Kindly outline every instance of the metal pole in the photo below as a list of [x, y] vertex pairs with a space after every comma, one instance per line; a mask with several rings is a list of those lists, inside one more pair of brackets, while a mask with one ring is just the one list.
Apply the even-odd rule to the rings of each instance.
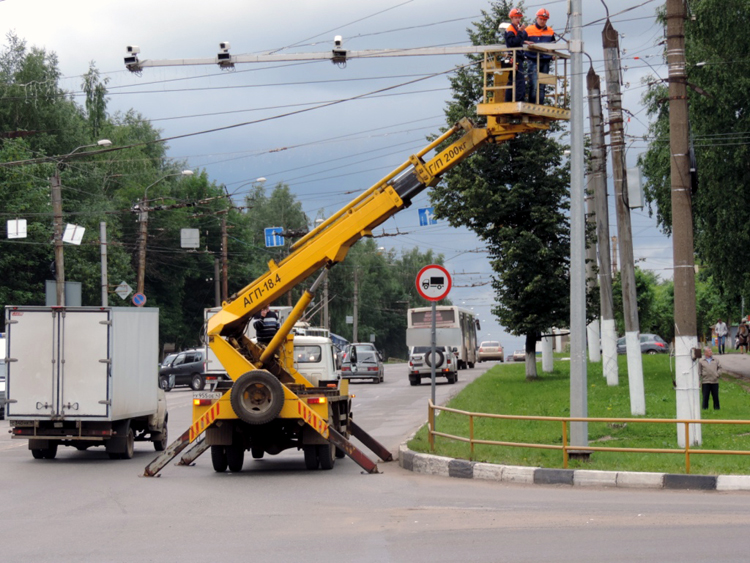
[[[683, 0], [667, 0], [667, 60], [669, 72], [669, 112], [671, 168], [671, 188], [674, 298], [676, 399], [677, 403], [677, 418], [698, 420], [702, 416], [698, 404], [699, 383], [697, 371], [691, 355], [691, 350], [698, 347], [697, 331], [693, 231], [691, 196], [689, 146], [689, 130], [686, 80], [684, 25], [686, 10]], [[701, 445], [701, 428], [699, 424], [690, 424], [691, 442], [696, 445]], [[681, 446], [686, 447], [685, 434], [678, 430], [677, 436]]]
[[329, 284], [327, 277], [324, 283], [323, 294], [323, 328], [330, 330], [329, 307]]
[[632, 232], [626, 174], [624, 131], [620, 86], [620, 55], [618, 34], [608, 19], [602, 33], [609, 105], [609, 116], [615, 197], [618, 223], [617, 225], [621, 267], [621, 277], [627, 349], [627, 360], [631, 411], [631, 415], [646, 415], [645, 396], [639, 334], [639, 323], [636, 294], [632, 237]]
[[54, 254], [55, 258], [56, 290], [56, 302], [57, 306], [65, 306], [65, 290], [64, 251], [62, 237], [63, 233], [62, 218], [63, 211], [62, 208], [61, 183], [58, 169], [51, 178], [51, 198], [53, 209]]
[[436, 356], [436, 302], [432, 300], [431, 311], [431, 356], [430, 354], [431, 362], [431, 400], [433, 405], [436, 404], [436, 374], [435, 370]]
[[107, 260], [107, 241], [106, 222], [100, 222], [100, 246], [101, 268], [101, 300], [103, 308], [108, 306], [108, 283]]
[[616, 386], [619, 382], [616, 345], [617, 335], [613, 311], [612, 270], [610, 255], [609, 222], [608, 200], [606, 178], [606, 152], [604, 146], [604, 138], [600, 78], [591, 67], [587, 76], [587, 83], [591, 141], [591, 169], [589, 175], [594, 192], [596, 212], [596, 230], [599, 265], [600, 308], [603, 364], [603, 374], [609, 385]]
[[[570, 334], [571, 350], [570, 391], [570, 412], [572, 417], [587, 418], [587, 375], [586, 352], [586, 287], [585, 264], [586, 240], [585, 242], [584, 179], [583, 97], [582, 61], [583, 47], [581, 24], [581, 0], [572, 0], [570, 5], [572, 34], [570, 45], [571, 57], [571, 206], [570, 214], [571, 236], [570, 292], [571, 300]], [[571, 446], [584, 447], [588, 445], [588, 428], [586, 422], [573, 422], [571, 426]]]
[[140, 226], [139, 251], [137, 279], [137, 293], [143, 293], [145, 285], [146, 244], [147, 240], [148, 220], [148, 213], [146, 209], [147, 201], [144, 194], [141, 204], [141, 208], [139, 216]]
[[358, 342], [358, 269], [356, 265], [354, 268], [354, 281], [353, 304], [353, 342]]

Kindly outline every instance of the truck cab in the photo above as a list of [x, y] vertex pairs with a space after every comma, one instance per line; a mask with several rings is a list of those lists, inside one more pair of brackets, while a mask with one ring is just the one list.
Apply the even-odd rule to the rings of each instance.
[[338, 385], [341, 375], [337, 360], [336, 351], [330, 338], [315, 336], [302, 336], [296, 335], [294, 339], [294, 368], [316, 387], [325, 387], [329, 385]]

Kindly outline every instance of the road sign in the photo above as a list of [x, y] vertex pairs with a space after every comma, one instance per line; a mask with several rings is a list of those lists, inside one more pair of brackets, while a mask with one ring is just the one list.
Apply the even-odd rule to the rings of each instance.
[[447, 296], [452, 286], [452, 282], [449, 272], [442, 266], [433, 264], [422, 268], [418, 274], [416, 280], [416, 285], [418, 293], [425, 299], [431, 301], [439, 301]]
[[133, 290], [125, 281], [120, 283], [115, 290], [115, 292], [123, 301], [127, 298]]
[[284, 245], [284, 238], [281, 234], [284, 228], [281, 227], [273, 227], [264, 229], [265, 239], [265, 247], [279, 247]]
[[132, 299], [132, 302], [135, 306], [140, 307], [144, 306], [147, 300], [145, 294], [141, 293], [135, 293]]
[[421, 226], [425, 226], [437, 224], [437, 220], [434, 215], [434, 207], [427, 208], [418, 208], [419, 224]]

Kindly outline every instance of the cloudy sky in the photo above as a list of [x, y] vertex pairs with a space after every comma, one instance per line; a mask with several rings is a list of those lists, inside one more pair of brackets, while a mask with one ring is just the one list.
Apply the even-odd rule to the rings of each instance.
[[[288, 184], [311, 218], [330, 215], [425, 145], [425, 138], [445, 124], [443, 111], [450, 94], [446, 73], [466, 60], [461, 56], [406, 57], [349, 61], [344, 69], [325, 61], [242, 65], [229, 72], [213, 66], [187, 66], [145, 69], [140, 77], [123, 68], [126, 45], [139, 45], [142, 59], [180, 59], [214, 57], [221, 41], [231, 42], [231, 54], [326, 52], [332, 48], [334, 35], [342, 35], [346, 49], [355, 50], [469, 45], [466, 30], [490, 5], [487, 0], [369, 0], [365, 2], [336, 2], [317, 0], [282, 0], [275, 2], [223, 0], [98, 1], [90, 0], [0, 0], [0, 25], [4, 33], [13, 32], [30, 44], [57, 53], [64, 86], [82, 103], [80, 83], [92, 60], [109, 82], [109, 112], [136, 110], [161, 130], [164, 138], [239, 124], [246, 124], [219, 132], [195, 135], [169, 142], [169, 156], [194, 169], [205, 169], [212, 180], [223, 185], [240, 200], [257, 178], [264, 177], [269, 187], [281, 182]], [[473, 233], [443, 224], [419, 228], [416, 208], [428, 205], [424, 192], [411, 207], [387, 222], [375, 233], [400, 234], [377, 239], [387, 250], [415, 247], [442, 253], [454, 278], [453, 302], [474, 308], [484, 323], [480, 338], [500, 338], [508, 350], [522, 347], [522, 340], [505, 334], [489, 313], [493, 302], [487, 254]], [[661, 56], [664, 31], [653, 15], [662, 2], [654, 0], [607, 0], [613, 25], [622, 34], [624, 106], [631, 116], [627, 126], [629, 167], [646, 147], [646, 113], [640, 100], [646, 75], [667, 75]], [[653, 270], [664, 278], [671, 278], [672, 243], [660, 234], [645, 209], [632, 211], [635, 255], [641, 267]], [[605, 7], [601, 0], [583, 0], [584, 46], [597, 72], [604, 77], [601, 37]], [[562, 33], [567, 25], [567, 0], [525, 3], [524, 12], [530, 15], [543, 6], [551, 12], [550, 26]], [[388, 91], [324, 108], [288, 115], [329, 102], [384, 90]], [[610, 201], [610, 230], [616, 235], [614, 204]]]

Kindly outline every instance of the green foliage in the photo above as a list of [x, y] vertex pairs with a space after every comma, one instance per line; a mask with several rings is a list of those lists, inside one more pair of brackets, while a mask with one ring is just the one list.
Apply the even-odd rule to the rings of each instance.
[[[532, 354], [541, 335], [552, 326], [567, 326], [569, 314], [569, 230], [567, 217], [569, 176], [567, 166], [562, 159], [564, 147], [557, 140], [555, 132], [524, 133], [514, 140], [498, 145], [488, 145], [449, 171], [431, 193], [436, 215], [447, 219], [453, 226], [466, 226], [486, 241], [495, 274], [493, 284], [498, 305], [491, 311], [512, 334], [526, 336], [526, 350]], [[453, 97], [445, 112], [450, 125], [467, 116], [482, 123], [476, 116], [476, 104], [482, 100], [483, 75], [478, 64], [458, 70], [452, 81]], [[498, 43], [497, 22], [505, 20], [512, 5], [506, 1], [492, 3], [489, 12], [482, 11], [482, 19], [468, 32], [474, 44]]]
[[[452, 408], [472, 412], [537, 416], [569, 417], [570, 381], [570, 362], [556, 361], [554, 371], [545, 376], [545, 385], [525, 381], [523, 366], [514, 364], [498, 365], [470, 384], [446, 406]], [[635, 423], [588, 423], [590, 446], [641, 448], [677, 448], [675, 424]], [[545, 467], [563, 467], [561, 451], [525, 448], [476, 445], [473, 459], [468, 444], [437, 437], [435, 454], [484, 462]], [[557, 445], [562, 443], [562, 422], [504, 420], [474, 418], [474, 439]], [[610, 388], [602, 377], [601, 363], [588, 363], [588, 417], [631, 419], [627, 370], [627, 358], [622, 354], [618, 359], [621, 385]], [[684, 455], [611, 452], [594, 452], [588, 462], [570, 460], [570, 467], [597, 470], [627, 470], [684, 473]], [[675, 395], [672, 385], [672, 359], [667, 355], [645, 355], [643, 361], [646, 407], [650, 418], [674, 418], [676, 410]], [[725, 377], [720, 384], [721, 411], [704, 411], [703, 419], [730, 419], [747, 420], [750, 416], [747, 387], [733, 378]], [[702, 425], [703, 449], [750, 450], [750, 438], [744, 425], [704, 425]], [[745, 456], [692, 455], [690, 472], [698, 474], [746, 474]], [[468, 417], [443, 412], [437, 419], [437, 431], [464, 437], [469, 437]], [[423, 426], [408, 446], [415, 451], [429, 452], [426, 430]]]
[[[750, 244], [750, 200], [747, 196], [747, 187], [750, 176], [750, 147], [743, 140], [750, 123], [747, 101], [750, 97], [750, 76], [744, 71], [744, 58], [750, 47], [750, 38], [745, 34], [717, 34], [712, 21], [717, 13], [732, 14], [732, 25], [739, 29], [750, 23], [750, 11], [745, 0], [703, 0], [690, 7], [694, 17], [685, 21], [686, 51], [688, 82], [702, 92], [688, 88], [691, 133], [697, 161], [699, 187], [693, 198], [695, 249], [700, 261], [710, 270], [716, 285], [724, 298], [738, 305], [740, 294], [750, 296], [750, 273], [746, 266], [746, 250]], [[671, 232], [671, 219], [668, 94], [664, 85], [653, 85], [643, 99], [652, 119], [649, 132], [654, 138], [641, 162], [647, 179], [646, 194], [664, 231]]]

